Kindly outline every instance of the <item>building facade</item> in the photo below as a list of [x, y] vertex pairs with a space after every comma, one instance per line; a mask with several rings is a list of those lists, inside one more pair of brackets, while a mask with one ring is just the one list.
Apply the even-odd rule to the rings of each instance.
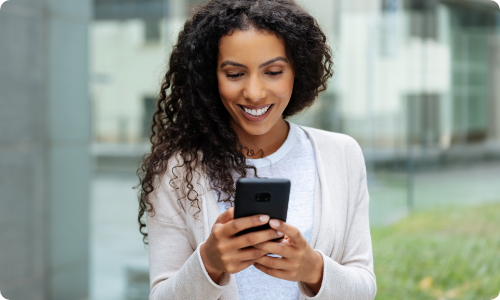
[[[334, 53], [335, 73], [329, 88], [312, 108], [292, 119], [299, 123], [346, 133], [356, 138], [369, 153], [371, 159], [382, 161], [406, 155], [408, 147], [424, 148], [439, 153], [454, 146], [483, 143], [487, 149], [500, 143], [500, 95], [497, 84], [500, 74], [499, 57], [500, 11], [494, 2], [485, 0], [381, 0], [375, 1], [355, 0], [323, 0], [301, 2], [318, 20], [328, 37]], [[193, 2], [176, 0], [164, 3], [162, 19], [157, 15], [133, 17], [105, 17], [95, 19], [92, 26], [93, 80], [92, 99], [94, 115], [94, 140], [99, 143], [143, 143], [147, 140], [154, 101], [167, 66], [169, 52]]]

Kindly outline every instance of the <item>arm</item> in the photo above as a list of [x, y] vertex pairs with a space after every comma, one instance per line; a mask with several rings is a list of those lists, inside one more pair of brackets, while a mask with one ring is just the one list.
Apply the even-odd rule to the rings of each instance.
[[178, 194], [169, 184], [169, 176], [164, 176], [163, 180], [155, 184], [156, 188], [150, 195], [150, 200], [155, 210], [155, 216], [147, 215], [147, 221], [149, 240], [150, 284], [151, 290], [149, 300], [178, 299], [219, 299], [229, 281], [230, 276], [223, 276], [219, 285], [214, 283], [208, 275], [202, 263], [199, 250], [201, 244], [196, 247], [195, 241], [186, 224], [185, 215], [189, 210], [185, 212], [181, 210], [177, 202]]
[[362, 300], [370, 300], [374, 299], [377, 291], [376, 278], [373, 269], [373, 259], [371, 239], [369, 224], [369, 198], [366, 180], [366, 169], [362, 152], [359, 146], [352, 138], [346, 150], [346, 166], [348, 174], [349, 200], [353, 202], [355, 208], [350, 218], [350, 223], [346, 228], [344, 251], [343, 256], [340, 263], [318, 250], [315, 250], [322, 255], [324, 263], [322, 284], [319, 292], [315, 295], [307, 285], [303, 283], [299, 283], [299, 287], [305, 299], [328, 299], [333, 300], [338, 299], [347, 300], [351, 299]]

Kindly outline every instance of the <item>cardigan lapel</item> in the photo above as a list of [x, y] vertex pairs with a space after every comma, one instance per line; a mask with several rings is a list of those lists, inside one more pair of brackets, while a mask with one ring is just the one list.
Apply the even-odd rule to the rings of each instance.
[[[334, 215], [332, 203], [336, 201], [336, 195], [330, 193], [329, 184], [335, 184], [327, 181], [327, 172], [324, 167], [325, 163], [325, 151], [320, 151], [318, 144], [313, 132], [306, 127], [300, 126], [307, 134], [313, 146], [315, 154], [317, 170], [316, 180], [315, 199], [314, 204], [315, 206], [314, 211], [313, 232], [311, 240], [311, 246], [315, 249], [320, 250], [327, 255], [330, 255], [333, 251], [333, 247], [335, 244], [335, 225], [336, 219], [331, 219]], [[319, 235], [324, 238], [319, 239]]]
[[319, 233], [319, 224], [321, 223], [316, 220], [321, 220], [322, 205], [321, 200], [322, 196], [321, 195], [322, 189], [320, 181], [320, 178], [318, 170], [316, 170], [315, 181], [314, 201], [313, 218], [313, 222], [312, 235], [310, 241], [310, 245], [314, 248], [316, 247]]
[[205, 197], [203, 197], [203, 203], [204, 215], [205, 239], [209, 237], [211, 230], [217, 219], [220, 214], [218, 207], [217, 201], [208, 179], [204, 180], [204, 187]]

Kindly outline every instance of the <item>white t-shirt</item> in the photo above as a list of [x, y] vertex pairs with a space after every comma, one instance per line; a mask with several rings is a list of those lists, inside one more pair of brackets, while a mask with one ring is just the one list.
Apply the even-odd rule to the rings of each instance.
[[[306, 133], [295, 124], [288, 122], [290, 127], [286, 141], [275, 153], [260, 159], [247, 159], [248, 164], [253, 164], [257, 169], [259, 177], [276, 178], [285, 178], [291, 180], [291, 188], [287, 218], [287, 222], [298, 229], [307, 241], [310, 242], [312, 232], [316, 170], [316, 161], [313, 147]], [[240, 300], [254, 300], [299, 299], [300, 294], [297, 283], [272, 277], [251, 266], [235, 275]], [[224, 202], [218, 202], [219, 212], [223, 213], [230, 205]], [[249, 170], [247, 177], [254, 177], [253, 170]], [[216, 200], [217, 196], [214, 190]]]

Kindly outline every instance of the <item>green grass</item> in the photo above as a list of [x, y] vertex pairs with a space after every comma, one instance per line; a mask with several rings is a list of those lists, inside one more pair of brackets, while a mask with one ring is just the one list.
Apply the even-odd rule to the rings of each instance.
[[377, 300], [412, 299], [469, 299], [473, 300], [480, 299], [490, 300], [496, 298], [500, 291], [500, 204], [496, 203], [476, 207], [444, 208], [423, 212], [418, 212], [388, 227], [371, 229], [373, 248], [375, 273], [377, 280]]

